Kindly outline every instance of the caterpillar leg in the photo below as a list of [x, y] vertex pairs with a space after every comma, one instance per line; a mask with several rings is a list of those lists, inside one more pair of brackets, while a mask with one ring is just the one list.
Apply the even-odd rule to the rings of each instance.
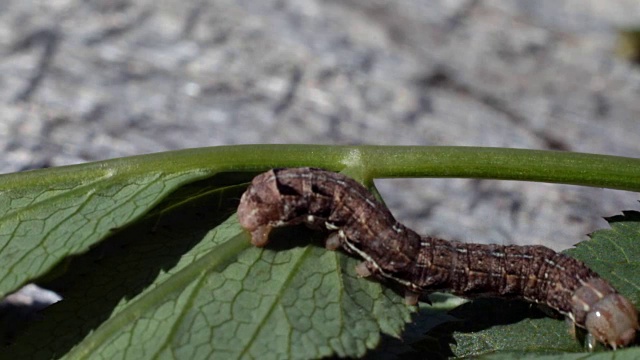
[[[587, 348], [589, 352], [593, 352], [594, 351], [597, 344], [597, 340], [595, 336], [591, 333], [589, 331], [586, 336], [587, 344]], [[612, 346], [613, 350], [616, 350], [616, 346], [614, 343]]]
[[260, 247], [264, 247], [268, 242], [269, 234], [272, 228], [271, 226], [267, 225], [263, 226], [259, 226], [254, 229], [251, 233], [251, 243], [255, 246]]
[[334, 251], [338, 249], [341, 245], [343, 240], [342, 239], [344, 233], [342, 233], [342, 237], [340, 233], [341, 232], [333, 232], [331, 233], [330, 233], [325, 242], [325, 248], [328, 250]]
[[[580, 338], [578, 332], [579, 330], [574, 320], [569, 316], [565, 316], [565, 323], [567, 326], [567, 330], [570, 336], [575, 340], [580, 341]], [[596, 339], [588, 332], [586, 336], [587, 344], [587, 348], [589, 352], [593, 351], [596, 344]]]
[[415, 306], [417, 305], [419, 300], [420, 294], [417, 293], [410, 290], [406, 290], [404, 295], [405, 299], [405, 304], [409, 306]]
[[373, 270], [372, 272], [373, 264], [368, 261], [365, 261], [360, 263], [356, 266], [355, 270], [358, 276], [363, 277], [369, 277], [373, 275], [374, 274]]
[[574, 339], [577, 339], [577, 328], [574, 321], [569, 317], [567, 317], [569, 316], [565, 317], [565, 323], [567, 326], [568, 332], [570, 336]]
[[[373, 262], [367, 261], [363, 261], [356, 266], [355, 270], [358, 276], [363, 277], [367, 277], [374, 276], [376, 272], [376, 266]], [[415, 306], [418, 304], [420, 295], [419, 293], [407, 289], [404, 294], [405, 300], [406, 305], [411, 306]]]

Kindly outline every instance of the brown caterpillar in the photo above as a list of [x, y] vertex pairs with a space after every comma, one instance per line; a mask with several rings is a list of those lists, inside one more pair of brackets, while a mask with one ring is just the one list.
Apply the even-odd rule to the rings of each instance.
[[376, 200], [366, 188], [354, 180], [340, 174], [312, 168], [273, 169], [256, 177], [241, 198], [238, 213], [240, 225], [251, 233], [253, 245], [266, 246], [271, 228], [303, 223], [314, 229], [327, 229], [330, 233], [326, 245], [330, 249], [341, 247], [350, 253], [356, 254], [366, 260], [355, 269], [362, 276], [374, 275], [397, 282], [406, 289], [408, 304], [416, 304], [419, 295], [435, 291], [446, 291], [467, 297], [481, 294], [520, 298], [547, 305], [563, 314], [575, 325], [588, 330], [590, 349], [598, 341], [614, 348], [626, 346], [635, 340], [636, 332], [639, 328], [637, 311], [631, 302], [621, 295], [607, 282], [581, 262], [542, 246], [511, 246], [472, 244], [444, 240], [420, 235], [396, 221], [387, 208]]

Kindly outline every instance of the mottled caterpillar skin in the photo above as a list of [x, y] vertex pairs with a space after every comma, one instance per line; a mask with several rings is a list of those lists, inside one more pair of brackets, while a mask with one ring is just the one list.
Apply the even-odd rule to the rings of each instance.
[[491, 295], [503, 297], [522, 298], [547, 305], [565, 315], [577, 326], [584, 328], [589, 332], [591, 347], [596, 340], [614, 348], [628, 345], [633, 341], [639, 328], [637, 312], [632, 303], [620, 294], [607, 282], [579, 261], [542, 246], [506, 246], [463, 243], [419, 235], [396, 221], [387, 208], [376, 200], [361, 184], [341, 174], [311, 168], [273, 169], [257, 176], [242, 197], [238, 210], [240, 225], [251, 233], [253, 245], [266, 246], [271, 228], [304, 223], [313, 229], [324, 229], [330, 232], [326, 246], [332, 249], [341, 248], [366, 260], [355, 269], [362, 276], [374, 275], [397, 282], [407, 289], [407, 302], [415, 304], [419, 295], [436, 291], [446, 291], [463, 296]]

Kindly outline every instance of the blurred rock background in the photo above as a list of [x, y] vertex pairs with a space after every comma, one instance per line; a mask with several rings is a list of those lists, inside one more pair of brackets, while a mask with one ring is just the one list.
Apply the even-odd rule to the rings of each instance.
[[[640, 157], [640, 67], [615, 56], [617, 28], [640, 25], [640, 2], [633, 0], [589, 1], [559, 0], [530, 1], [428, 0], [381, 1], [377, 0], [4, 0], [0, 1], [0, 169], [2, 173], [183, 148], [248, 143], [292, 143], [492, 146], [576, 151]], [[547, 245], [560, 250], [586, 238], [585, 234], [607, 225], [602, 217], [637, 208], [637, 194], [560, 185], [464, 179], [406, 179], [377, 181], [395, 216], [417, 231], [465, 241]]]

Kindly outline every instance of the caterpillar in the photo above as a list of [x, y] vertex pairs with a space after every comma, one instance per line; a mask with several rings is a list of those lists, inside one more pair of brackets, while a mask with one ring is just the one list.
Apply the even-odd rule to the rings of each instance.
[[398, 222], [384, 205], [377, 201], [367, 189], [355, 180], [341, 174], [314, 168], [291, 168], [287, 169], [274, 169], [256, 176], [241, 198], [237, 212], [240, 225], [250, 232], [253, 246], [266, 246], [271, 228], [300, 224], [330, 232], [325, 247], [333, 250], [341, 248], [364, 259], [356, 268], [356, 272], [363, 277], [374, 276], [392, 281], [403, 287], [407, 304], [416, 304], [420, 295], [436, 291], [447, 291], [457, 295], [469, 297], [484, 295], [524, 299], [546, 305], [564, 315], [573, 325], [587, 330], [590, 349], [598, 342], [614, 348], [627, 346], [634, 341], [639, 328], [637, 311], [631, 302], [620, 294], [606, 281], [580, 261], [540, 245], [526, 246], [464, 243], [420, 235]]

